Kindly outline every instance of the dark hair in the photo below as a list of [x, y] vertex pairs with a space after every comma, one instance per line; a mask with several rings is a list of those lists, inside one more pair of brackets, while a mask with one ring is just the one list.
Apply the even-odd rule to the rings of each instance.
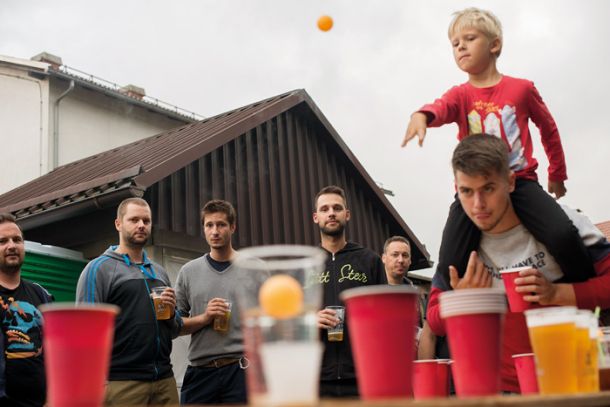
[[318, 200], [321, 195], [330, 194], [335, 194], [341, 196], [344, 202], [346, 209], [347, 207], [347, 201], [345, 193], [345, 191], [341, 188], [335, 185], [330, 185], [321, 189], [316, 195], [313, 202], [314, 210], [315, 212], [317, 209], [317, 204]]
[[127, 206], [130, 204], [133, 204], [144, 207], [149, 207], [149, 205], [144, 199], [136, 197], [130, 197], [132, 198], [127, 198], [122, 201], [119, 205], [117, 209], [117, 219], [122, 219], [125, 214], [127, 210]]
[[452, 165], [454, 174], [458, 171], [470, 176], [483, 175], [488, 176], [493, 173], [502, 174], [508, 174], [510, 170], [508, 162], [508, 148], [505, 142], [497, 136], [481, 133], [471, 135], [461, 140], [454, 151], [452, 159]]
[[411, 246], [409, 242], [405, 237], [401, 236], [392, 236], [385, 241], [383, 248], [383, 253], [386, 253], [387, 247], [393, 242], [401, 242], [406, 244], [409, 248], [410, 250]]
[[8, 223], [12, 223], [16, 225], [19, 229], [23, 236], [23, 232], [18, 224], [17, 224], [15, 216], [10, 213], [6, 212], [2, 212], [4, 213], [0, 213], [0, 224]]
[[221, 212], [225, 214], [230, 225], [234, 225], [236, 221], [236, 212], [233, 206], [229, 202], [222, 200], [217, 199], [208, 201], [204, 206], [201, 211], [201, 221], [203, 225], [205, 216], [208, 214]]

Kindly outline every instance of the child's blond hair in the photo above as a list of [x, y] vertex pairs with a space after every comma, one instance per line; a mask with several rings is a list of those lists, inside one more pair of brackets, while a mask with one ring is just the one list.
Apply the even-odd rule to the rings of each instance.
[[500, 47], [495, 56], [499, 57], [501, 52], [503, 39], [501, 23], [497, 17], [489, 11], [471, 7], [454, 13], [453, 18], [449, 26], [448, 33], [449, 39], [456, 32], [466, 28], [474, 28], [480, 31], [491, 40], [498, 39], [500, 40]]

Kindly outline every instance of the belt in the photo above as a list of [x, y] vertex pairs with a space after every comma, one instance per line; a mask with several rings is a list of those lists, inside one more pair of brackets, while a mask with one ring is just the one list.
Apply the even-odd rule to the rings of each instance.
[[210, 368], [219, 368], [230, 365], [234, 364], [239, 363], [240, 359], [241, 358], [220, 358], [211, 361], [201, 367]]

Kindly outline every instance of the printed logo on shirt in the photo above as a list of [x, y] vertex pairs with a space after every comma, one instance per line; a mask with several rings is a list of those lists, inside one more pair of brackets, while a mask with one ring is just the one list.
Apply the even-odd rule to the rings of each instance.
[[0, 302], [4, 315], [2, 322], [2, 327], [5, 334], [6, 341], [5, 346], [6, 359], [18, 359], [34, 357], [40, 355], [42, 350], [42, 340], [41, 336], [42, 316], [40, 312], [35, 306], [28, 302], [24, 301], [15, 301], [13, 297], [6, 299], [0, 297]]
[[486, 263], [484, 265], [490, 274], [492, 274], [493, 278], [501, 280], [501, 276], [500, 271], [505, 270], [510, 268], [525, 267], [530, 267], [536, 269], [543, 269], [546, 265], [546, 260], [545, 262], [546, 253], [540, 250], [539, 252], [509, 267], [497, 268], [493, 266]]
[[[364, 284], [368, 283], [368, 276], [363, 272], [359, 272], [353, 268], [352, 264], [346, 264], [341, 267], [336, 278], [337, 283], [343, 283], [349, 281], [353, 281], [360, 282]], [[330, 283], [331, 279], [331, 274], [329, 270], [317, 273], [311, 275], [305, 285], [306, 288], [314, 284], [326, 284]]]
[[518, 126], [515, 107], [506, 104], [502, 109], [494, 103], [479, 100], [474, 102], [473, 109], [468, 114], [468, 122], [469, 134], [486, 133], [501, 138], [505, 139], [509, 148], [509, 167], [514, 171], [518, 171], [527, 167], [527, 161], [525, 158], [520, 136], [520, 130]]

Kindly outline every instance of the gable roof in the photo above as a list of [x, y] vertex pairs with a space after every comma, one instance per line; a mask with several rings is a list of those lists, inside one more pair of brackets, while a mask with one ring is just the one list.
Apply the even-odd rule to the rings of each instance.
[[[350, 227], [376, 251], [391, 234], [405, 234], [415, 246], [414, 255], [419, 261], [413, 268], [430, 267], [429, 254], [347, 146], [304, 90], [295, 90], [190, 124], [61, 166], [51, 172], [0, 196], [0, 211], [13, 212], [24, 230], [43, 226], [114, 204], [129, 196], [142, 196], [147, 192], [168, 220], [160, 226], [192, 235], [200, 233], [197, 205], [205, 201], [197, 183], [188, 184], [195, 178], [232, 179], [221, 181], [225, 199], [234, 199], [252, 218], [264, 212], [275, 219], [279, 211], [283, 211], [288, 222], [278, 226], [281, 220], [273, 219], [277, 224], [269, 225], [248, 220], [248, 226], [257, 233], [268, 234], [261, 242], [276, 241], [289, 232], [276, 229], [289, 229], [294, 242], [313, 243], [314, 236], [308, 202], [321, 186], [337, 183], [345, 188], [352, 203], [350, 208], [359, 208], [359, 220], [350, 222]], [[206, 181], [214, 191], [205, 199], [213, 197], [218, 189], [212, 181]], [[185, 209], [175, 208], [188, 205], [189, 216], [184, 216]], [[172, 224], [177, 216], [182, 218], [174, 229]], [[241, 189], [235, 186], [239, 181], [245, 186]], [[230, 168], [226, 167], [229, 160], [234, 160]], [[175, 182], [172, 177], [177, 174], [180, 179]], [[282, 161], [286, 170], [275, 161]], [[297, 181], [303, 188], [293, 186]]]

